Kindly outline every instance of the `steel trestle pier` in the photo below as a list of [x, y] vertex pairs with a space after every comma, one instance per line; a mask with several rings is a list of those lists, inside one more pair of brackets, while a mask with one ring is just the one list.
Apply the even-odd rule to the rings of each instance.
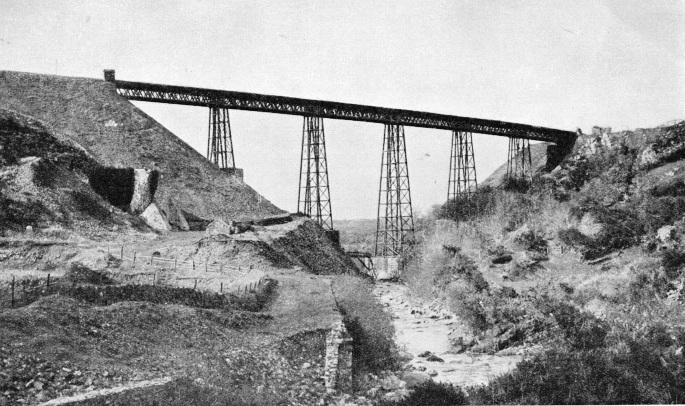
[[463, 197], [468, 198], [477, 192], [477, 182], [472, 140], [472, 134], [467, 132], [453, 131], [452, 136], [452, 140], [450, 166], [447, 201]]
[[313, 219], [326, 230], [333, 230], [332, 214], [328, 181], [328, 175], [323, 118], [304, 116], [300, 172], [300, 179], [298, 197], [298, 211], [305, 214]]
[[233, 148], [228, 109], [221, 107], [209, 107], [209, 128], [207, 154], [207, 158], [210, 162], [214, 163], [222, 169], [235, 169], [235, 162]]
[[406, 152], [404, 127], [400, 125], [385, 125], [384, 140], [379, 191], [379, 199], [375, 248], [375, 255], [387, 257], [400, 255], [406, 239], [413, 238], [414, 227]]
[[518, 138], [509, 138], [509, 146], [506, 178], [510, 180], [523, 180], [532, 181], [532, 160], [529, 140]]

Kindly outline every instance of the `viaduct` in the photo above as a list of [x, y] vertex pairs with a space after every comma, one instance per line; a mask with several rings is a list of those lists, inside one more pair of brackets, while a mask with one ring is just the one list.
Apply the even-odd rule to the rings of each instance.
[[568, 131], [507, 122], [425, 112], [240, 92], [116, 80], [114, 70], [104, 70], [105, 80], [114, 84], [118, 94], [130, 100], [209, 107], [207, 159], [229, 173], [236, 172], [229, 117], [230, 109], [297, 115], [304, 117], [298, 200], [298, 211], [308, 215], [327, 230], [334, 230], [328, 183], [328, 175], [323, 118], [381, 123], [385, 126], [380, 180], [375, 250], [375, 257], [393, 257], [399, 255], [405, 240], [413, 235], [414, 227], [406, 152], [404, 127], [409, 126], [451, 130], [452, 137], [447, 199], [468, 198], [478, 191], [472, 141], [472, 133], [509, 137], [507, 177], [520, 178], [532, 175], [530, 148], [529, 140], [550, 142], [563, 152], [575, 143], [576, 133]]

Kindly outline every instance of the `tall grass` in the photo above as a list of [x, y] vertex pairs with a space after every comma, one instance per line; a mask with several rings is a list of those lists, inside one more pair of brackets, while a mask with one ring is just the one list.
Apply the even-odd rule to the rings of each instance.
[[337, 303], [344, 317], [344, 322], [353, 340], [353, 370], [358, 371], [378, 372], [382, 370], [391, 370], [397, 367], [399, 362], [399, 352], [394, 340], [395, 332], [391, 317], [382, 306], [372, 295], [372, 286], [370, 282], [359, 277], [344, 275], [334, 277], [332, 286]]

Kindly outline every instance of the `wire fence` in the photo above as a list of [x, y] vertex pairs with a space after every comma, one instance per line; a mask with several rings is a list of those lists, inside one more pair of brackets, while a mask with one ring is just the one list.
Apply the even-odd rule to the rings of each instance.
[[232, 274], [237, 272], [239, 276], [244, 276], [250, 271], [255, 269], [253, 265], [245, 266], [234, 266], [214, 263], [210, 263], [209, 259], [205, 261], [185, 260], [179, 260], [176, 258], [163, 257], [159, 255], [151, 255], [147, 256], [139, 254], [136, 250], [125, 252], [124, 246], [118, 247], [111, 247], [107, 246], [107, 255], [124, 261], [128, 261], [134, 264], [144, 264], [174, 270], [196, 271], [200, 270], [205, 272], [226, 273], [231, 272]]
[[[92, 280], [88, 281], [95, 286], [104, 286], [151, 285], [161, 285], [172, 288], [185, 289], [191, 289], [202, 294], [207, 293], [216, 293], [224, 295], [230, 294], [239, 296], [257, 291], [268, 278], [263, 276], [259, 280], [244, 284], [225, 284], [221, 281], [219, 286], [213, 290], [209, 289], [198, 289], [198, 281], [202, 278], [175, 278], [177, 285], [170, 284], [157, 272], [149, 273], [125, 274], [112, 274], [111, 276], [130, 278], [128, 283], [114, 282], [109, 276], [100, 273], [100, 280]], [[69, 288], [75, 288], [83, 282], [61, 278], [54, 278], [48, 273], [46, 277], [18, 279], [13, 275], [10, 283], [4, 288], [0, 290], [0, 308], [14, 308], [28, 305], [41, 297], [68, 291]], [[192, 288], [178, 285], [178, 280], [194, 280]], [[137, 278], [132, 284], [132, 277]]]

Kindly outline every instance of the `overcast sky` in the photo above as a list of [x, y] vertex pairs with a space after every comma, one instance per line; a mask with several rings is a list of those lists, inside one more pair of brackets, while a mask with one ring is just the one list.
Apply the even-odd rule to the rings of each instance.
[[[630, 128], [653, 126], [685, 116], [685, 0], [547, 1], [214, 1], [54, 1], [0, 0], [0, 69], [101, 78], [103, 69], [116, 68], [117, 79], [204, 87], [394, 107], [509, 121], [587, 132], [594, 125]], [[296, 211], [302, 117], [235, 111], [230, 112], [237, 166], [245, 169], [245, 180], [280, 208]], [[383, 125], [326, 120], [325, 126], [334, 219], [376, 217]], [[449, 161], [450, 132], [406, 127], [406, 134], [414, 211], [425, 212], [446, 198]], [[206, 153], [207, 109], [203, 108], [137, 103], [140, 107], [200, 152]], [[482, 180], [506, 160], [507, 139], [474, 134], [478, 178]]]

